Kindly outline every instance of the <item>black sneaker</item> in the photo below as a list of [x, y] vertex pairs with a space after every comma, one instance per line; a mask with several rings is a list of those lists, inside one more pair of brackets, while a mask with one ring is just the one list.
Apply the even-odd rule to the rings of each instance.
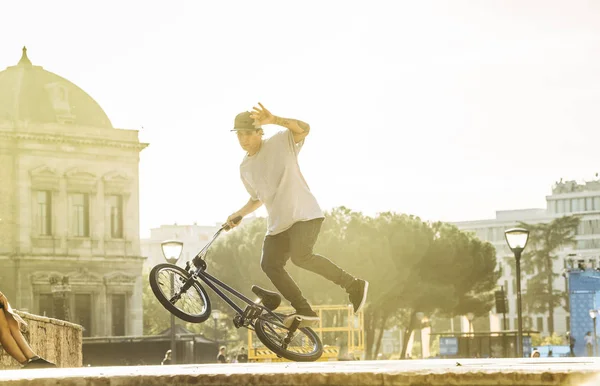
[[296, 317], [300, 317], [301, 321], [298, 328], [310, 326], [319, 321], [318, 315], [312, 309], [308, 308], [309, 309], [302, 309], [298, 310], [294, 313], [285, 317], [283, 322], [286, 327], [290, 328], [292, 324]]
[[48, 361], [38, 356], [34, 356], [36, 357], [31, 358], [24, 364], [23, 368], [31, 369], [40, 368], [54, 368], [58, 367], [55, 364]]
[[364, 305], [367, 297], [368, 288], [369, 284], [367, 281], [360, 279], [355, 279], [353, 283], [346, 289], [349, 295], [349, 299], [352, 305], [353, 305], [354, 313], [358, 313]]

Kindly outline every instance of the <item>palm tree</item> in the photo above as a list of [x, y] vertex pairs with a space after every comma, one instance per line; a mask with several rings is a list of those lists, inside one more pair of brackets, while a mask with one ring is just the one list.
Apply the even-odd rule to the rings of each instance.
[[527, 291], [524, 297], [524, 302], [530, 311], [536, 313], [544, 313], [548, 310], [548, 329], [551, 336], [554, 331], [554, 308], [560, 305], [565, 296], [564, 292], [555, 290], [553, 286], [553, 279], [559, 275], [553, 271], [553, 264], [557, 257], [556, 252], [563, 246], [575, 243], [576, 230], [580, 222], [580, 218], [573, 216], [563, 216], [548, 223], [530, 224], [522, 222], [518, 225], [530, 231], [527, 252], [523, 254], [523, 261], [524, 271], [533, 274], [527, 285]]

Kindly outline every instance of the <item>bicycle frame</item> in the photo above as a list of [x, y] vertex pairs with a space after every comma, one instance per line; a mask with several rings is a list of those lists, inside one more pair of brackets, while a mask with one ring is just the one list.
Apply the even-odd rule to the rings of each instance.
[[[204, 259], [208, 249], [220, 234], [223, 230], [228, 230], [226, 224], [218, 230], [209, 242], [192, 260], [193, 270], [189, 271], [191, 275], [191, 279], [197, 282], [199, 279], [209, 287], [232, 308], [243, 318], [245, 318], [245, 311], [240, 307], [228, 296], [218, 287], [220, 287], [242, 301], [253, 307], [258, 307], [261, 311], [257, 317], [252, 319], [264, 319], [261, 314], [265, 311], [269, 314], [274, 317], [280, 322], [280, 326], [285, 328], [283, 321], [279, 316], [266, 307], [253, 301], [238, 291], [206, 272], [207, 265]], [[180, 291], [187, 290], [185, 284]]]

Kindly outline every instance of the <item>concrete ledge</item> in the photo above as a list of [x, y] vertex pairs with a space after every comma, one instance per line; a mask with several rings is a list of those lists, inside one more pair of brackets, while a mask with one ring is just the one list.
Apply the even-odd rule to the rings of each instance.
[[[83, 330], [81, 326], [60, 320], [50, 318], [36, 315], [20, 311], [15, 311], [29, 324], [24, 329], [23, 334], [33, 350], [41, 356], [55, 363], [60, 367], [82, 367], [82, 334]], [[0, 368], [7, 369], [14, 369], [22, 367], [19, 363], [6, 353], [4, 349], [0, 347]]]
[[509, 385], [514, 386], [547, 386], [551, 385], [592, 386], [600, 384], [600, 360], [571, 358], [565, 359], [558, 358], [549, 360], [526, 359], [522, 360], [501, 359], [495, 360], [459, 360], [459, 367], [456, 360], [384, 361], [245, 364], [117, 367], [8, 371], [0, 372], [0, 384], [12, 386], [30, 385], [43, 386], [104, 386], [203, 385], [240, 386], [244, 385], [295, 386], [305, 385], [352, 386], [456, 385], [471, 386]]

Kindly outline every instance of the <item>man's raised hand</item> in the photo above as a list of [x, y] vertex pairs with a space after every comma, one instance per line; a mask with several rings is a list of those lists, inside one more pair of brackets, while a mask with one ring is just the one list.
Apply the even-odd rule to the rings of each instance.
[[257, 125], [261, 125], [271, 124], [275, 123], [275, 116], [268, 110], [259, 102], [259, 107], [254, 106], [250, 117], [255, 120]]

